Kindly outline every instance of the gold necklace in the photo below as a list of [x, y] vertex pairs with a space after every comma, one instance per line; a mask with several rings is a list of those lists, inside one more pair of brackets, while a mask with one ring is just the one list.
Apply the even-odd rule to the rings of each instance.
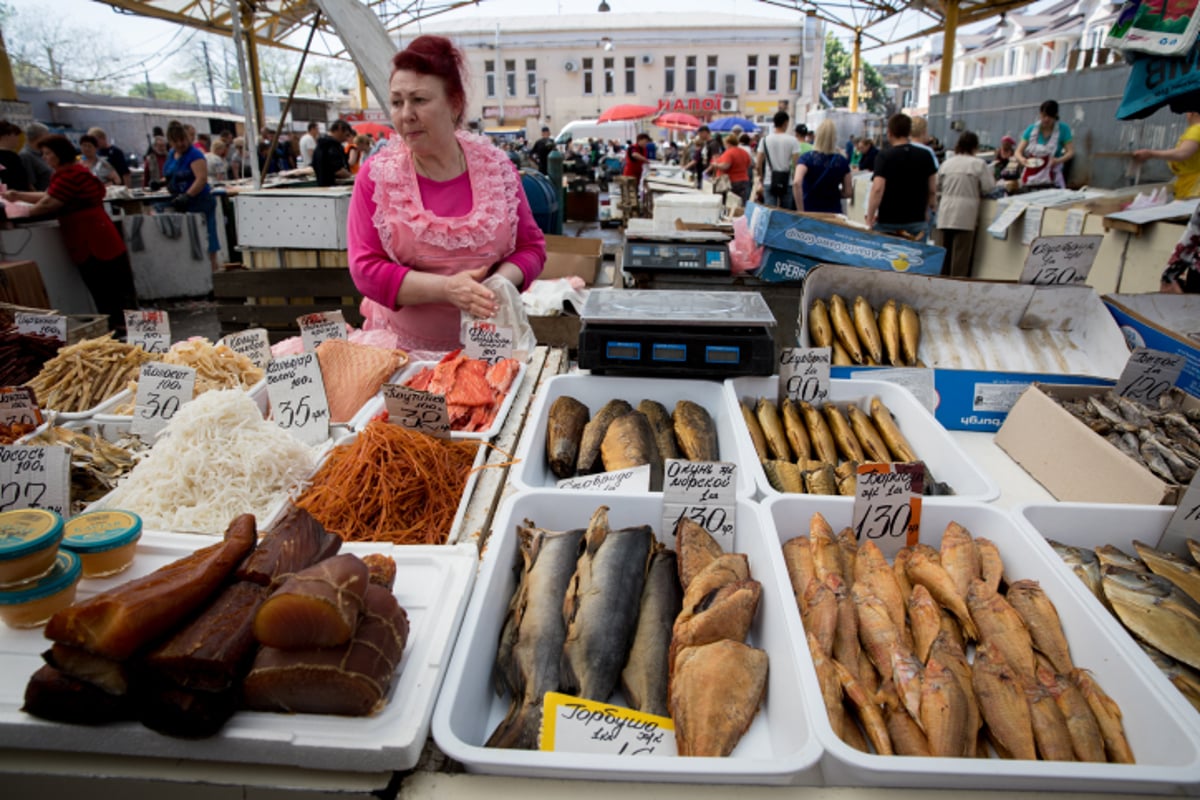
[[413, 160], [419, 174], [432, 180], [451, 180], [466, 171], [465, 157], [460, 147], [456, 147], [456, 166], [457, 172], [453, 175], [444, 179], [435, 177], [424, 164], [419, 154], [413, 153]]

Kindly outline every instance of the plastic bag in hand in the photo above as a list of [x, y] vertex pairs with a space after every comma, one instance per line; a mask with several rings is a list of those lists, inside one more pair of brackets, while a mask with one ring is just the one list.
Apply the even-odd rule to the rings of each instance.
[[[511, 329], [512, 335], [513, 358], [523, 362], [527, 361], [537, 344], [536, 337], [528, 320], [519, 291], [513, 283], [502, 275], [494, 274], [483, 280], [481, 284], [495, 292], [498, 309], [496, 314], [490, 321], [498, 327]], [[461, 324], [462, 340], [466, 341], [466, 330], [477, 319], [470, 314], [463, 311]]]

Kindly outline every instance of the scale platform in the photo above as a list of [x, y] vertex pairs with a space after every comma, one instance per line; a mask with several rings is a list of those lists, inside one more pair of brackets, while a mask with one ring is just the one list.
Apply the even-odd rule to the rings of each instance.
[[728, 245], [729, 237], [723, 233], [708, 231], [632, 231], [626, 230], [623, 252], [622, 268], [628, 271], [658, 273], [721, 275], [731, 275], [731, 267]]
[[775, 369], [774, 317], [760, 294], [753, 292], [719, 292], [609, 289], [592, 289], [582, 309], [578, 356], [580, 367], [599, 374], [609, 371], [695, 378], [722, 378], [744, 375], [772, 375]]

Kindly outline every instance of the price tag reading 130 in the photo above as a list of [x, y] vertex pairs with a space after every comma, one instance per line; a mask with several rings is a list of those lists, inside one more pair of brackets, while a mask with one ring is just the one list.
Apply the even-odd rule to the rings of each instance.
[[127, 332], [126, 338], [127, 344], [140, 346], [148, 353], [166, 353], [170, 347], [171, 339], [169, 318], [167, 312], [156, 310], [149, 311], [133, 310], [125, 310], [124, 314]]
[[133, 418], [130, 431], [137, 436], [155, 437], [169, 422], [183, 404], [193, 399], [196, 370], [190, 367], [152, 362], [143, 365], [140, 371]]
[[701, 525], [728, 550], [732, 547], [736, 515], [737, 468], [735, 464], [726, 462], [695, 462], [682, 459], [666, 459], [664, 466], [663, 495], [663, 530], [672, 532], [682, 517], [687, 517]]
[[266, 372], [268, 394], [275, 423], [309, 446], [321, 443], [329, 437], [330, 412], [319, 363], [315, 353], [310, 352], [274, 360], [268, 366]]
[[829, 395], [830, 383], [831, 347], [818, 347], [816, 348], [784, 348], [781, 352], [779, 363], [780, 400], [789, 398], [796, 402], [805, 402], [816, 405], [823, 403]]
[[18, 509], [40, 508], [55, 511], [65, 518], [70, 516], [69, 487], [69, 468], [70, 464], [68, 448], [64, 446], [0, 446], [0, 512]]
[[412, 388], [407, 386], [389, 383], [383, 385], [383, 395], [390, 421], [403, 427], [431, 435], [445, 438], [450, 436], [451, 431], [445, 396]]
[[1174, 386], [1185, 365], [1186, 357], [1184, 353], [1170, 353], [1143, 348], [1137, 348], [1131, 354], [1114, 389], [1117, 395], [1151, 406], [1158, 401], [1159, 396]]
[[871, 463], [858, 466], [852, 524], [858, 542], [873, 541], [888, 559], [893, 558], [902, 547], [916, 545], [919, 535], [924, 473], [924, 465], [917, 463]]

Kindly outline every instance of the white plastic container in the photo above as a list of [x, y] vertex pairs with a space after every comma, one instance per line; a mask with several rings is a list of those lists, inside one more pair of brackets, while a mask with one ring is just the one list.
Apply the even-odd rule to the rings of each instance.
[[84, 411], [78, 412], [52, 411], [60, 422], [70, 422], [88, 420], [99, 414], [106, 414], [128, 400], [133, 394], [127, 387], [107, 399]]
[[558, 397], [568, 394], [586, 405], [593, 416], [611, 399], [623, 399], [635, 408], [643, 398], [661, 402], [670, 413], [679, 400], [691, 400], [706, 409], [713, 419], [716, 428], [720, 461], [738, 463], [737, 478], [737, 493], [739, 497], [753, 498], [755, 489], [752, 475], [743, 466], [736, 436], [737, 427], [745, 428], [739, 413], [733, 417], [721, 383], [715, 381], [663, 379], [568, 374], [552, 377], [541, 385], [530, 409], [517, 451], [517, 463], [510, 469], [509, 481], [520, 489], [555, 488], [558, 479], [551, 470], [546, 455], [546, 430], [550, 408]]
[[722, 196], [718, 194], [686, 193], [659, 194], [654, 201], [653, 219], [655, 231], [674, 231], [676, 220], [694, 223], [715, 224], [719, 223], [723, 204]]
[[[433, 706], [474, 579], [475, 559], [469, 550], [428, 547], [399, 547], [388, 544], [346, 543], [340, 552], [388, 554], [396, 561], [395, 595], [410, 619], [409, 637], [386, 705], [373, 716], [359, 717], [238, 711], [215, 737], [193, 740], [167, 737], [133, 722], [105, 725], [102, 736], [94, 726], [59, 724], [38, 719], [21, 711], [26, 682], [41, 664], [47, 642], [40, 629], [18, 630], [0, 626], [0, 747], [175, 759], [287, 765], [307, 768], [352, 771], [406, 770], [415, 766], [427, 738]], [[77, 590], [81, 600], [144, 575], [213, 542], [209, 537], [145, 531], [130, 570], [111, 578], [81, 581]]]
[[[482, 746], [508, 710], [509, 698], [496, 696], [491, 678], [500, 632], [517, 579], [512, 568], [520, 554], [515, 525], [528, 518], [541, 527], [560, 530], [583, 527], [599, 505], [610, 505], [609, 520], [613, 528], [649, 523], [660, 540], [673, 547], [672, 533], [661, 530], [662, 498], [648, 495], [622, 497], [616, 504], [611, 493], [542, 491], [518, 494], [508, 499], [497, 513], [481, 569], [478, 590], [474, 593], [433, 718], [433, 737], [442, 751], [475, 772], [529, 777], [708, 783], [820, 784], [820, 774], [816, 766], [820, 754], [804, 711], [804, 698], [796, 689], [798, 681], [796, 652], [789, 641], [783, 602], [791, 587], [780, 586], [768, 549], [775, 544], [763, 536], [753, 504], [739, 500], [732, 550], [747, 554], [752, 576], [763, 584], [762, 598], [747, 643], [767, 651], [770, 661], [766, 697], [745, 736], [728, 758], [655, 756], [625, 757], [607, 755], [495, 749]], [[609, 702], [622, 706], [625, 701], [619, 688]]]
[[[1001, 495], [998, 485], [973, 462], [936, 419], [926, 410], [909, 390], [896, 384], [882, 381], [831, 379], [829, 400], [843, 406], [853, 403], [870, 415], [870, 399], [876, 395], [888, 407], [901, 431], [936, 479], [948, 484], [956, 493], [951, 496], [924, 496], [923, 502], [959, 501], [964, 500], [992, 501]], [[730, 414], [736, 421], [735, 428], [740, 457], [739, 467], [753, 476], [760, 497], [774, 497], [783, 494], [770, 485], [741, 414], [738, 402], [743, 401], [753, 411], [759, 398], [766, 397], [777, 403], [779, 375], [763, 377], [739, 377], [725, 380], [726, 399], [730, 404]], [[851, 504], [854, 498], [848, 496], [837, 498]]]
[[[496, 436], [505, 422], [527, 370], [527, 364], [521, 361], [519, 369], [503, 400], [491, 425], [486, 429], [474, 432], [462, 431], [451, 431], [450, 439], [466, 439], [489, 440]], [[371, 398], [351, 420], [349, 426], [352, 431], [360, 431], [369, 423], [372, 418], [383, 411], [386, 405], [381, 391]], [[410, 363], [389, 382], [402, 384], [417, 374], [421, 369], [434, 367], [438, 362], [425, 361]]]
[[[91, 420], [96, 426], [100, 434], [109, 441], [115, 441], [129, 433], [132, 422], [133, 416], [113, 414], [111, 410], [126, 402], [133, 402], [134, 398], [128, 389], [121, 401], [108, 406], [107, 410], [99, 411], [92, 416]], [[244, 391], [254, 400], [265, 419], [269, 409], [269, 399], [265, 377]]]
[[[1066, 762], [880, 756], [855, 750], [835, 736], [825, 713], [798, 611], [793, 603], [788, 617], [794, 644], [801, 656], [801, 680], [812, 724], [826, 753], [821, 766], [827, 785], [913, 787], [963, 789], [1173, 793], [1200, 780], [1200, 733], [1180, 711], [1181, 699], [1167, 693], [1160, 676], [1152, 675], [1130, 642], [1088, 604], [1082, 603], [1071, 576], [1043, 542], [1037, 542], [1014, 518], [992, 506], [959, 501], [923, 507], [921, 541], [937, 548], [946, 524], [955, 520], [976, 536], [991, 539], [1000, 550], [1007, 580], [1035, 579], [1057, 608], [1075, 665], [1090, 670], [1100, 685], [1121, 707], [1127, 737], [1138, 763], [1133, 765]], [[852, 506], [823, 497], [788, 495], [768, 499], [760, 507], [765, 531], [780, 543], [808, 532], [812, 513], [821, 512], [835, 531], [850, 524]], [[779, 581], [787, 581], [787, 571], [779, 547], [771, 550]]]

